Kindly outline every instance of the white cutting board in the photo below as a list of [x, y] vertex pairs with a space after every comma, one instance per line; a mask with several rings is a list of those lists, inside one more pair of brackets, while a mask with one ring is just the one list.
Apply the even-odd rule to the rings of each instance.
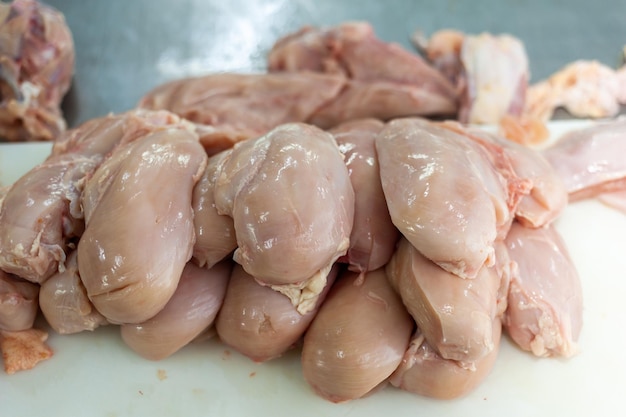
[[[585, 308], [579, 355], [568, 360], [539, 359], [519, 350], [505, 339], [493, 372], [479, 388], [464, 398], [450, 401], [430, 400], [387, 387], [366, 398], [342, 404], [333, 404], [316, 396], [303, 379], [297, 350], [266, 364], [256, 364], [214, 340], [188, 346], [168, 359], [158, 362], [144, 360], [125, 347], [115, 327], [101, 328], [93, 332], [68, 336], [50, 335], [49, 343], [56, 353], [52, 359], [39, 364], [35, 369], [10, 376], [0, 373], [0, 416], [101, 416], [105, 417], [160, 416], [286, 416], [290, 417], [375, 416], [462, 416], [466, 417], [509, 416], [606, 416], [621, 412], [626, 390], [626, 215], [608, 208], [595, 201], [586, 201], [570, 205], [556, 223], [567, 244], [582, 279]], [[19, 145], [0, 145], [0, 185], [9, 184], [47, 155], [50, 146], [45, 144], [23, 144]], [[553, 137], [585, 123], [564, 121], [551, 123], [550, 127]]]

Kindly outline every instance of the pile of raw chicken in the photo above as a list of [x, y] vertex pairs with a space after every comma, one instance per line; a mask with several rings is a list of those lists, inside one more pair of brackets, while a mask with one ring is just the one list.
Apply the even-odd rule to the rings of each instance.
[[[626, 122], [614, 119], [570, 134], [548, 147], [535, 147], [548, 136], [544, 125], [558, 106], [582, 117], [613, 117], [626, 99], [624, 74], [595, 62], [576, 62], [545, 81], [530, 86], [524, 45], [512, 36], [466, 35], [450, 30], [415, 39], [421, 55], [379, 40], [368, 23], [352, 22], [329, 28], [306, 27], [277, 41], [269, 54], [266, 74], [214, 74], [169, 82], [147, 93], [134, 111], [104, 116], [67, 131], [59, 106], [72, 78], [74, 54], [71, 35], [60, 13], [33, 0], [18, 0], [0, 6], [0, 135], [8, 140], [53, 140], [50, 157], [0, 193], [0, 344], [7, 373], [29, 368], [52, 355], [45, 330], [32, 327], [40, 312], [53, 332], [68, 334], [116, 325], [129, 348], [152, 361], [167, 358], [194, 340], [211, 334], [256, 362], [271, 360], [291, 349], [301, 349], [303, 376], [317, 394], [335, 403], [360, 398], [384, 382], [413, 393], [438, 398], [454, 398], [468, 393], [487, 377], [494, 364], [503, 332], [523, 350], [544, 358], [573, 356], [582, 324], [582, 293], [577, 271], [553, 223], [569, 201], [600, 196], [608, 203], [624, 207]], [[498, 133], [474, 127], [481, 122], [501, 126]]]

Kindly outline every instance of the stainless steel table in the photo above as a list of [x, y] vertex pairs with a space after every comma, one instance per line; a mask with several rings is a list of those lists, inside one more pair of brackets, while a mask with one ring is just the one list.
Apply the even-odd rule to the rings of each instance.
[[494, 33], [510, 32], [524, 41], [530, 59], [532, 80], [542, 79], [569, 62], [579, 59], [596, 59], [612, 67], [621, 64], [621, 50], [626, 41], [626, 0], [493, 0], [483, 1], [445, 0], [436, 1], [414, 0], [257, 0], [47, 0], [48, 4], [53, 5], [64, 13], [75, 38], [77, 58], [74, 84], [64, 103], [64, 110], [70, 126], [106, 113], [123, 111], [133, 107], [146, 91], [163, 81], [189, 75], [219, 71], [251, 71], [264, 69], [266, 53], [277, 38], [306, 24], [331, 25], [347, 20], [366, 20], [372, 23], [378, 35], [385, 40], [399, 42], [410, 48], [409, 36], [418, 27], [428, 34], [443, 28], [455, 28], [471, 33], [486, 31]]

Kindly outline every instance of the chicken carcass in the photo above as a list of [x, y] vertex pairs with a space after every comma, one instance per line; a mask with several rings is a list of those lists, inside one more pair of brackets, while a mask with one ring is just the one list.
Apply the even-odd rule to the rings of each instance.
[[80, 236], [84, 228], [83, 204], [80, 200], [85, 181], [113, 150], [152, 131], [178, 126], [193, 128], [172, 113], [135, 110], [118, 115], [112, 115], [92, 120], [66, 133], [54, 143], [51, 155], [41, 164], [35, 167], [15, 182], [6, 193], [0, 204], [0, 268], [30, 281], [41, 283], [53, 274], [63, 270], [69, 240]]
[[201, 268], [192, 263], [187, 263], [182, 273], [176, 290], [163, 309], [153, 317], [143, 323], [135, 324], [124, 324], [120, 326], [121, 336], [124, 341], [131, 349], [145, 358], [152, 360], [161, 360], [173, 354], [192, 341], [200, 334], [212, 326], [223, 301], [228, 283], [232, 265], [231, 261], [227, 260], [217, 264], [210, 269]]
[[262, 137], [238, 143], [224, 158], [220, 167], [215, 188], [215, 202], [218, 212], [233, 217], [238, 248], [234, 251], [234, 259], [261, 284], [268, 285], [288, 296], [302, 314], [315, 305], [316, 298], [326, 284], [326, 278], [334, 262], [347, 253], [353, 222], [355, 196], [343, 157], [332, 135], [313, 126], [295, 123], [281, 125]]
[[347, 272], [340, 276], [329, 293], [306, 333], [302, 350], [302, 370], [305, 379], [317, 394], [333, 402], [343, 402], [363, 397], [388, 378], [398, 366], [408, 345], [414, 325], [401, 300], [389, 284], [383, 268], [365, 274], [365, 279], [361, 280], [359, 274], [352, 272]]
[[260, 284], [239, 265], [236, 265], [233, 270], [224, 301], [216, 322], [217, 333], [224, 343], [256, 362], [264, 362], [279, 357], [296, 345], [316, 315], [334, 281], [338, 271], [338, 267], [333, 268], [329, 274], [327, 282], [313, 307], [307, 312], [301, 315], [287, 297], [280, 293]]
[[398, 44], [386, 43], [377, 38], [370, 24], [363, 22], [348, 22], [332, 28], [316, 28], [307, 26], [278, 40], [269, 53], [268, 67], [271, 72], [315, 71], [323, 73], [344, 75], [350, 79], [340, 95], [328, 105], [320, 108], [308, 121], [327, 129], [347, 120], [371, 117], [387, 120], [395, 117], [413, 115], [453, 115], [457, 109], [457, 96], [453, 86], [444, 76], [418, 56], [404, 49]]
[[626, 189], [626, 158], [622, 157], [626, 154], [626, 119], [621, 118], [607, 122], [598, 122], [586, 128], [574, 130], [565, 134], [554, 144], [543, 151], [547, 159], [555, 169], [562, 179], [569, 194], [570, 201], [594, 197], [606, 192], [617, 191]]
[[521, 348], [538, 356], [573, 356], [577, 350], [576, 343], [581, 332], [583, 303], [581, 283], [576, 268], [569, 255], [564, 242], [553, 226], [535, 229], [526, 228], [514, 222], [506, 238], [506, 243], [510, 258], [514, 263], [509, 290], [508, 305], [503, 321], [506, 330], [511, 337]]
[[337, 75], [309, 73], [283, 73], [281, 74], [217, 74], [173, 81], [157, 87], [142, 98], [138, 107], [155, 110], [168, 110], [199, 125], [198, 129], [202, 144], [210, 155], [225, 149], [242, 140], [260, 136], [281, 124], [289, 122], [305, 122], [319, 109], [335, 98], [345, 83], [345, 77]]
[[59, 334], [72, 334], [87, 330], [92, 331], [102, 325], [108, 324], [107, 319], [97, 311], [89, 299], [85, 288], [79, 276], [76, 251], [72, 251], [68, 256], [64, 270], [53, 275], [41, 285], [39, 297], [39, 305], [48, 324]]
[[55, 140], [67, 127], [60, 108], [63, 97], [69, 89], [74, 70], [74, 47], [72, 35], [63, 15], [58, 11], [35, 0], [15, 0], [10, 3], [0, 3], [0, 140], [18, 141]]
[[424, 120], [407, 118], [393, 121], [387, 124], [376, 140], [382, 186], [393, 222], [403, 235], [425, 256], [445, 269], [462, 277], [474, 278], [484, 264], [493, 264], [493, 245], [496, 238], [505, 235], [520, 198], [529, 192], [530, 182], [516, 175], [506, 155], [496, 149], [492, 152], [466, 136]]
[[153, 131], [118, 149], [97, 169], [85, 185], [82, 197], [86, 227], [77, 245], [79, 273], [88, 295], [98, 311], [110, 321], [116, 323], [141, 323], [156, 315], [167, 303], [177, 287], [182, 271], [192, 255], [194, 240], [193, 210], [191, 206], [193, 189], [205, 169], [208, 159], [194, 131], [183, 125]]
[[344, 155], [350, 178], [355, 194], [355, 200], [354, 223], [350, 239], [350, 246], [345, 260], [349, 265], [350, 269], [357, 272], [363, 272], [375, 270], [385, 265], [393, 253], [399, 233], [391, 220], [380, 181], [378, 159], [375, 148], [375, 138], [385, 124], [375, 119], [363, 119], [344, 123], [330, 130], [337, 142], [341, 151]]
[[472, 368], [474, 363], [489, 354], [498, 343], [493, 337], [493, 327], [500, 324], [497, 314], [504, 309], [499, 307], [498, 300], [502, 280], [495, 268], [483, 266], [473, 280], [462, 279], [444, 270], [420, 254], [407, 239], [401, 238], [396, 251], [386, 268], [387, 274], [392, 285], [400, 295], [406, 307], [430, 345], [445, 359], [450, 359], [462, 363], [464, 367]]
[[0, 269], [0, 330], [17, 331], [25, 330], [32, 327], [38, 311], [38, 300], [39, 286], [6, 273]]

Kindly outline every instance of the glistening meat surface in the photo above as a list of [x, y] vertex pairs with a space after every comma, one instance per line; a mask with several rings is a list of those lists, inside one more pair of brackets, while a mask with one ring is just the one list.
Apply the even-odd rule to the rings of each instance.
[[512, 220], [516, 205], [522, 195], [528, 192], [527, 184], [513, 172], [505, 156], [500, 152], [491, 152], [484, 146], [461, 134], [421, 119], [408, 118], [395, 120], [387, 124], [376, 140], [382, 186], [392, 220], [401, 233], [425, 256], [447, 270], [462, 277], [473, 278], [485, 263], [493, 264], [493, 245], [496, 238], [505, 234]]
[[385, 125], [376, 119], [363, 119], [344, 123], [330, 130], [336, 140], [341, 151], [344, 155], [350, 178], [355, 194], [355, 202], [354, 223], [350, 239], [350, 245], [347, 255], [342, 261], [347, 261], [351, 270], [359, 272], [373, 271], [385, 265], [389, 260], [394, 250], [399, 234], [391, 220], [380, 181], [378, 158], [375, 147], [375, 138]]
[[251, 275], [260, 282], [286, 294], [303, 314], [309, 309], [326, 283], [326, 277], [335, 261], [348, 250], [354, 215], [354, 193], [345, 163], [333, 136], [313, 126], [302, 124], [283, 124], [260, 138], [239, 143], [224, 158], [218, 174], [215, 190], [215, 202], [218, 212], [233, 217], [238, 248], [234, 251], [234, 259]]
[[193, 216], [191, 205], [193, 189], [205, 168], [207, 157], [194, 132], [184, 128], [173, 127], [150, 133], [119, 149], [99, 168], [86, 184], [83, 196], [85, 210], [86, 228], [77, 246], [79, 272], [88, 294], [97, 310], [111, 322], [122, 323], [140, 323], [156, 315], [166, 304], [174, 292], [186, 263], [191, 258], [194, 239]]

